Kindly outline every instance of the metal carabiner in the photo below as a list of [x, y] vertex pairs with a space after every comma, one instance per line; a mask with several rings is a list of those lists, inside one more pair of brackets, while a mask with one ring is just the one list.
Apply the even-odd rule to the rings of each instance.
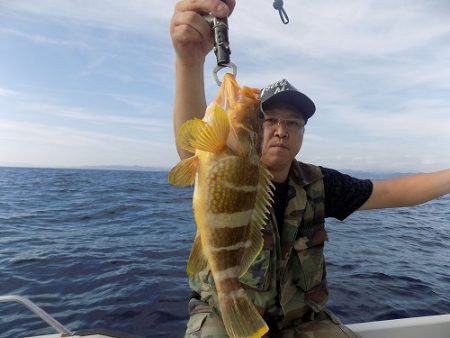
[[237, 74], [237, 67], [234, 63], [230, 62], [229, 63], [222, 65], [217, 65], [213, 70], [213, 77], [218, 86], [220, 87], [222, 82], [219, 80], [218, 76], [218, 72], [224, 68], [228, 67], [232, 69], [232, 73], [235, 78]]

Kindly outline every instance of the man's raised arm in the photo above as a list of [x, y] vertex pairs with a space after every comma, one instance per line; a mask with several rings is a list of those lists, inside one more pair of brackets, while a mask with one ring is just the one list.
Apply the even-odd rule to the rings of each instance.
[[[176, 55], [176, 82], [173, 115], [173, 121], [175, 138], [180, 127], [185, 121], [196, 117], [203, 118], [206, 107], [204, 84], [204, 72], [203, 68], [206, 55], [210, 52], [213, 47], [213, 37], [211, 27], [201, 14], [210, 13], [215, 16], [222, 17], [226, 16], [230, 14], [235, 5], [235, 0], [227, 0], [228, 7], [223, 1], [217, 0], [183, 0], [176, 4], [170, 26], [170, 30], [172, 41]], [[181, 159], [188, 158], [191, 154], [177, 145], [177, 150]]]
[[450, 193], [450, 169], [437, 172], [400, 177], [381, 181], [375, 181], [372, 194], [366, 202], [361, 206], [360, 210], [410, 206], [421, 204], [436, 198]]

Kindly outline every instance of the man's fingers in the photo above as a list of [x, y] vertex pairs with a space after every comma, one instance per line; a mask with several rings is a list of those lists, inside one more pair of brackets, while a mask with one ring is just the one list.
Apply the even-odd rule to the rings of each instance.
[[219, 0], [184, 0], [177, 3], [175, 7], [175, 12], [179, 12], [192, 11], [202, 14], [211, 14], [218, 17], [224, 17], [230, 15], [235, 6], [235, 0], [226, 0], [226, 2]]
[[[228, 7], [229, 11], [227, 14], [224, 15], [230, 16], [234, 9], [236, 4], [236, 1], [234, 0], [226, 0], [226, 3]], [[216, 15], [218, 16], [217, 13]]]
[[171, 29], [172, 36], [176, 39], [181, 42], [182, 41], [186, 42], [190, 41], [195, 42], [207, 41], [212, 39], [211, 27], [205, 19], [201, 16], [194, 12], [179, 12], [173, 16], [172, 20]]

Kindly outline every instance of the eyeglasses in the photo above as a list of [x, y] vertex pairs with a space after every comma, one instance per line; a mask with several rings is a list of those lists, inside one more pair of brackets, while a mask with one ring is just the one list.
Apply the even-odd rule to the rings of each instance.
[[266, 115], [262, 115], [264, 127], [265, 126], [269, 128], [275, 128], [281, 125], [282, 125], [289, 131], [298, 131], [304, 127], [305, 125], [305, 120], [293, 118], [289, 119], [277, 118], [272, 116]]

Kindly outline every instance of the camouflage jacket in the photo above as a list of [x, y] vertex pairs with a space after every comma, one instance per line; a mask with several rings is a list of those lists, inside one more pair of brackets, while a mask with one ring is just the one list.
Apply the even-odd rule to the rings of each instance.
[[[264, 248], [249, 269], [240, 279], [249, 297], [262, 314], [275, 316], [283, 320], [290, 320], [302, 317], [310, 308], [317, 312], [321, 311], [325, 306], [328, 296], [325, 264], [323, 254], [324, 241], [328, 239], [324, 226], [324, 197], [323, 176], [319, 168], [315, 166], [293, 161], [289, 175], [287, 203], [281, 237], [279, 233], [275, 216], [272, 212], [264, 230]], [[192, 289], [201, 295], [202, 299], [217, 308], [217, 296], [211, 274], [207, 268], [201, 272], [191, 277], [189, 282]]]

